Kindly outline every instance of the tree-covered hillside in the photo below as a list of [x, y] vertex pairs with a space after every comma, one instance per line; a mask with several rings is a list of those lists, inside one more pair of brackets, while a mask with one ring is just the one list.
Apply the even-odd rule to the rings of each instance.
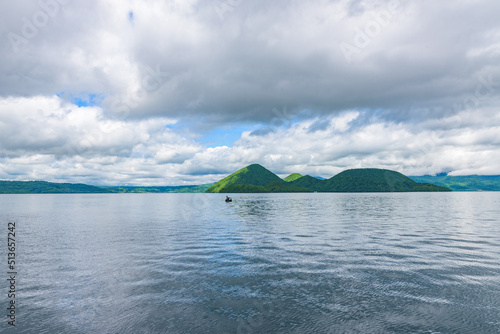
[[41, 181], [0, 181], [0, 194], [31, 194], [54, 193], [199, 193], [203, 192], [213, 184], [181, 186], [169, 186], [147, 187], [122, 186], [114, 187], [100, 187], [83, 184], [57, 183]]
[[440, 176], [410, 176], [410, 178], [417, 182], [423, 182], [430, 183], [450, 188], [454, 191], [500, 191], [500, 175], [482, 176], [483, 175], [458, 176], [438, 175]]
[[382, 169], [353, 169], [342, 172], [327, 180], [320, 180], [308, 175], [297, 178], [292, 181], [286, 182], [280, 179], [274, 174], [260, 165], [250, 165], [232, 174], [218, 182], [207, 190], [207, 192], [304, 192], [312, 191], [323, 192], [403, 192], [426, 191], [450, 191], [450, 188], [442, 187], [427, 183], [418, 183], [404, 175], [394, 171]]
[[298, 173], [294, 173], [292, 174], [291, 174], [282, 180], [286, 181], [284, 182], [289, 182], [293, 181], [302, 177], [304, 175], [302, 175]]
[[82, 184], [58, 183], [54, 183], [42, 181], [0, 181], [0, 193], [7, 194], [22, 194], [35, 193], [33, 194], [42, 193], [105, 193], [109, 191], [98, 187]]
[[101, 187], [109, 192], [114, 193], [202, 193], [214, 184], [210, 184], [195, 185], [179, 186], [154, 186], [148, 187], [126, 186], [121, 186]]
[[400, 192], [423, 191], [449, 191], [450, 189], [429, 184], [419, 184], [408, 177], [398, 172], [389, 170], [368, 168], [369, 169], [352, 169], [344, 171], [325, 181], [324, 186], [318, 191], [337, 192]]
[[312, 191], [323, 192], [378, 192], [431, 191], [450, 191], [450, 188], [454, 190], [469, 191], [485, 190], [496, 191], [500, 190], [500, 176], [422, 176], [409, 178], [402, 174], [394, 171], [382, 169], [353, 169], [342, 172], [329, 179], [320, 179], [307, 175], [303, 176], [297, 173], [291, 174], [283, 180], [273, 173], [257, 163], [243, 168], [214, 184], [191, 185], [185, 186], [153, 186], [147, 187], [127, 186], [101, 187], [82, 184], [56, 183], [41, 181], [0, 181], [0, 194], [55, 193], [171, 193], [228, 192], [308, 192]]
[[282, 180], [280, 181], [274, 181], [265, 186], [258, 186], [245, 184], [234, 184], [223, 188], [220, 192], [223, 193], [274, 193], [297, 192], [313, 192], [310, 189], [293, 186], [288, 184]]
[[238, 184], [242, 185], [265, 186], [273, 182], [277, 181], [284, 182], [279, 177], [262, 166], [258, 164], [253, 164], [239, 170], [232, 174], [217, 182], [212, 186], [208, 188], [206, 192], [211, 193], [216, 193], [221, 192], [222, 189], [232, 185], [236, 185]]
[[317, 191], [322, 188], [323, 183], [324, 184], [325, 180], [321, 180], [316, 178], [309, 175], [306, 175], [302, 177], [291, 182], [289, 183], [292, 185], [298, 187], [304, 187], [310, 189], [314, 191]]

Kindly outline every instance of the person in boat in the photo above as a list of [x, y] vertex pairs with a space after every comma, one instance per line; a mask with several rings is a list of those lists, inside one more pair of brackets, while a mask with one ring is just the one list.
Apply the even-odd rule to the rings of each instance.
[[225, 201], [228, 202], [232, 201], [232, 199], [228, 196], [226, 194], [226, 198]]

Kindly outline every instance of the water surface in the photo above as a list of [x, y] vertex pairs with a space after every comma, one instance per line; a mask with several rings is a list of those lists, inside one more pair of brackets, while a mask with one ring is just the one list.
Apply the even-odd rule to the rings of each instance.
[[[500, 329], [500, 193], [483, 192], [475, 193], [283, 194], [234, 194], [232, 203], [224, 203], [224, 194], [134, 194], [0, 195], [0, 218], [6, 234], [8, 220], [17, 223], [18, 288], [16, 333], [409, 333], [498, 333]], [[5, 317], [0, 330], [8, 332]], [[2, 246], [1, 257], [6, 258], [6, 249]], [[3, 279], [2, 290], [7, 291], [7, 283]]]

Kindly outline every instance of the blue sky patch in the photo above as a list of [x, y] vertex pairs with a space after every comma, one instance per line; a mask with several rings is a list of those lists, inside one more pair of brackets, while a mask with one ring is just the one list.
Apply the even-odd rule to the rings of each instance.
[[201, 142], [208, 147], [214, 147], [225, 146], [232, 147], [234, 142], [241, 138], [241, 134], [245, 131], [249, 131], [254, 128], [247, 126], [238, 126], [236, 127], [228, 128], [222, 127], [217, 129], [213, 131], [209, 134], [204, 136]]
[[90, 94], [86, 96], [71, 97], [71, 102], [79, 107], [86, 107], [101, 106], [101, 105], [103, 98], [101, 95], [94, 94]]

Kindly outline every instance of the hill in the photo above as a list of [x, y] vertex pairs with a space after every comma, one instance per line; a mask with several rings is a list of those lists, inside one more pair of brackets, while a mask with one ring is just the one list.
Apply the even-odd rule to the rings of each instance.
[[109, 192], [103, 188], [82, 184], [56, 183], [41, 181], [0, 181], [0, 193], [5, 194], [27, 194], [32, 193], [36, 194], [47, 193], [104, 193]]
[[352, 169], [344, 171], [325, 181], [318, 191], [335, 192], [402, 192], [425, 191], [450, 191], [450, 189], [426, 183], [419, 183], [398, 172], [389, 170], [368, 168], [369, 169]]
[[282, 180], [286, 181], [284, 182], [289, 182], [293, 181], [302, 177], [302, 175], [298, 173], [295, 173], [291, 174]]
[[496, 175], [484, 176], [480, 175], [460, 176], [450, 176], [446, 175], [432, 176], [410, 176], [410, 178], [417, 182], [423, 182], [430, 183], [450, 188], [454, 191], [500, 191], [500, 175]]
[[49, 194], [60, 193], [175, 193], [199, 193], [203, 192], [213, 184], [178, 186], [139, 187], [129, 186], [105, 187], [94, 186], [83, 184], [57, 183], [42, 181], [0, 181], [0, 194], [41, 194], [45, 193]]
[[323, 180], [318, 179], [309, 175], [306, 175], [302, 177], [291, 182], [289, 183], [292, 185], [298, 187], [303, 187], [316, 191], [320, 190], [325, 181]]
[[312, 192], [312, 190], [307, 188], [291, 186], [282, 180], [272, 182], [265, 186], [248, 185], [240, 184], [234, 184], [223, 188], [220, 192], [223, 193], [273, 193], [296, 192]]
[[291, 181], [286, 182], [282, 180], [270, 171], [259, 165], [251, 165], [236, 172], [221, 180], [208, 189], [206, 192], [238, 192], [308, 192], [312, 191], [323, 192], [406, 192], [429, 191], [451, 191], [448, 188], [428, 183], [419, 183], [400, 173], [390, 170], [369, 168], [367, 169], [352, 169], [344, 171], [326, 180], [321, 180], [308, 175], [297, 178]]
[[208, 184], [197, 185], [175, 186], [152, 186], [148, 187], [128, 186], [120, 186], [98, 187], [106, 190], [111, 193], [202, 193], [206, 191], [213, 183]]
[[245, 185], [260, 186], [264, 187], [274, 181], [285, 182], [279, 178], [279, 177], [262, 166], [258, 164], [253, 164], [239, 170], [232, 174], [217, 182], [205, 191], [208, 193], [217, 193], [222, 192], [222, 189], [232, 185]]
[[306, 192], [314, 191], [321, 192], [376, 192], [399, 191], [450, 191], [450, 189], [462, 191], [475, 191], [479, 190], [500, 191], [500, 176], [421, 176], [409, 178], [399, 172], [381, 169], [353, 169], [342, 172], [329, 179], [320, 179], [307, 175], [303, 176], [297, 173], [291, 174], [284, 180], [257, 163], [243, 168], [214, 184], [191, 185], [185, 186], [156, 186], [148, 187], [126, 186], [104, 187], [93, 186], [84, 184], [56, 183], [41, 181], [0, 181], [0, 194], [24, 194], [63, 193], [176, 193], [185, 192], [189, 193], [210, 192]]

